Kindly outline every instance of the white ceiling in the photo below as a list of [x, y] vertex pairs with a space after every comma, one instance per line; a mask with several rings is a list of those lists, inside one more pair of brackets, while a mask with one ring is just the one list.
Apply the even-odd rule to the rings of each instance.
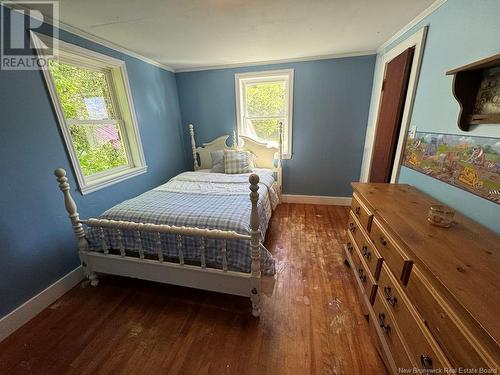
[[62, 22], [82, 30], [177, 70], [223, 65], [261, 62], [373, 51], [435, 1], [433, 0], [145, 0], [60, 0], [60, 18]]

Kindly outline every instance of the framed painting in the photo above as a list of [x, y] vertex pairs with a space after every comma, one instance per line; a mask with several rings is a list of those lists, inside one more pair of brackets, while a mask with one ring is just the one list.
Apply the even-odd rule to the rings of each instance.
[[423, 132], [416, 132], [407, 139], [403, 161], [403, 165], [407, 167], [467, 191], [494, 202], [500, 205], [500, 138], [481, 137]]

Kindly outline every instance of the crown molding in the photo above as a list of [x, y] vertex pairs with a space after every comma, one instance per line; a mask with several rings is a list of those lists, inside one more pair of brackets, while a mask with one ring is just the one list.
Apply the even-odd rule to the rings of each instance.
[[427, 8], [419, 14], [417, 16], [401, 29], [385, 42], [377, 48], [376, 52], [379, 53], [383, 52], [385, 48], [395, 41], [407, 32], [426, 17], [435, 11], [443, 5], [447, 0], [436, 0]]
[[[43, 22], [57, 27], [62, 30], [87, 40], [132, 57], [140, 60], [149, 64], [174, 73], [176, 71], [167, 65], [163, 64], [159, 62], [132, 51], [124, 47], [109, 41], [90, 33], [60, 21], [44, 15], [41, 20], [36, 17], [33, 17]], [[15, 11], [16, 9], [29, 10], [28, 7], [15, 4], [11, 4], [7, 3], [2, 5], [8, 8]]]
[[217, 65], [210, 65], [187, 68], [180, 68], [175, 70], [176, 73], [180, 73], [200, 71], [233, 68], [266, 65], [281, 64], [285, 63], [298, 62], [312, 61], [317, 60], [323, 60], [339, 58], [373, 55], [377, 53], [375, 50], [371, 50], [367, 51], [363, 51], [348, 53], [344, 53], [324, 55], [308, 56], [286, 59], [265, 60], [261, 61], [236, 63]]

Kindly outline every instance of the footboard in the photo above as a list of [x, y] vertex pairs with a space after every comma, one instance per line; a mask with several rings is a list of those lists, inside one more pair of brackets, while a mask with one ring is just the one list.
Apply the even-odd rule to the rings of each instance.
[[[63, 193], [66, 209], [69, 215], [78, 244], [80, 260], [86, 276], [94, 287], [98, 284], [97, 273], [106, 273], [184, 286], [249, 297], [252, 303], [252, 314], [256, 317], [260, 316], [261, 272], [260, 258], [262, 243], [257, 203], [259, 198], [258, 188], [259, 178], [255, 173], [249, 177], [251, 206], [250, 227], [250, 234], [241, 234], [233, 231], [141, 223], [91, 218], [86, 220], [80, 220], [75, 203], [70, 193], [70, 186], [64, 169], [58, 168], [55, 172], [60, 189]], [[251, 273], [228, 271], [226, 240], [250, 240], [251, 256]], [[207, 267], [205, 256], [205, 242], [208, 238], [223, 240], [221, 251], [222, 261], [222, 269]], [[183, 236], [198, 237], [200, 254], [199, 265], [185, 264], [183, 250]], [[164, 261], [161, 239], [161, 233], [175, 234], [176, 238], [178, 262]], [[156, 240], [157, 253], [155, 258], [146, 258], [142, 246], [141, 233], [153, 233]], [[102, 252], [90, 251], [86, 235], [85, 226], [99, 228]], [[122, 231], [132, 231], [139, 251], [137, 256], [131, 256], [126, 253], [122, 240]], [[119, 247], [119, 254], [111, 254], [104, 233], [104, 229], [116, 231]]]

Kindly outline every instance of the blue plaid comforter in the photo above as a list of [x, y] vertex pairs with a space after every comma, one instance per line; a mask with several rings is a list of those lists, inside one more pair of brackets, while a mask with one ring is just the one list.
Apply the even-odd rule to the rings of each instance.
[[[251, 208], [248, 178], [249, 174], [227, 175], [218, 173], [196, 172], [186, 172], [172, 178], [169, 182], [130, 200], [125, 201], [104, 212], [99, 218], [104, 219], [129, 221], [141, 223], [149, 223], [235, 231], [242, 234], [248, 234]], [[274, 189], [274, 179], [270, 170], [261, 170], [256, 172], [260, 176], [258, 210], [262, 235], [264, 239], [272, 210], [277, 202], [277, 195]], [[250, 241], [240, 240], [227, 240], [228, 269], [243, 272], [250, 272]], [[205, 252], [207, 267], [222, 268], [222, 240], [205, 239]], [[185, 263], [200, 264], [199, 237], [182, 236], [182, 246]], [[175, 234], [161, 234], [162, 249], [165, 260], [178, 261], [178, 252]], [[158, 252], [155, 233], [142, 232], [141, 236], [143, 252], [155, 258]], [[264, 275], [273, 275], [275, 271], [275, 263], [271, 254], [263, 248], [261, 254], [261, 269]], [[139, 249], [133, 231], [122, 231], [122, 242], [127, 252], [138, 253]], [[91, 251], [102, 251], [100, 232], [99, 228], [89, 228], [87, 235]], [[104, 233], [107, 246], [115, 250], [119, 249], [118, 237], [115, 230], [105, 228]]]

